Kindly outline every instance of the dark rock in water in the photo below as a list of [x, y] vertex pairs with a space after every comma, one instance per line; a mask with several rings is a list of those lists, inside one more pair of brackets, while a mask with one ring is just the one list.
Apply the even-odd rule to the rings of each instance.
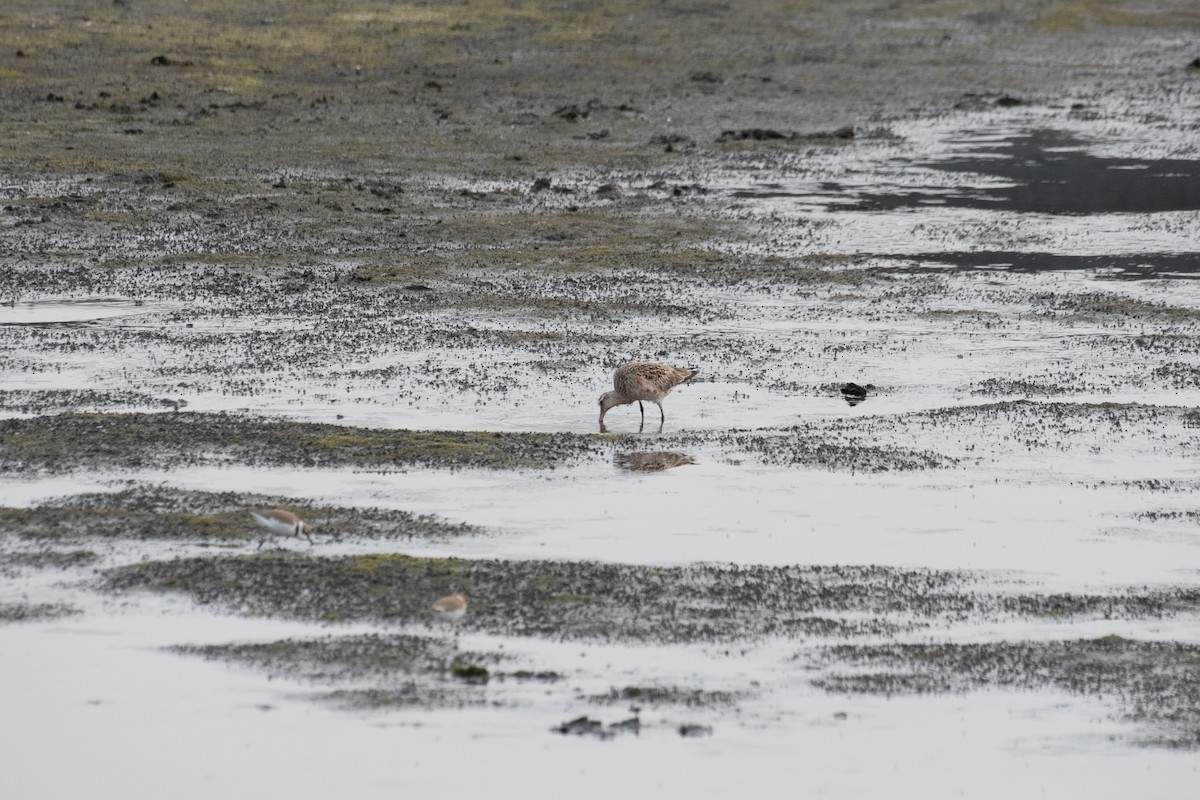
[[637, 716], [618, 722], [614, 723], [609, 726], [609, 730], [615, 732], [630, 732], [636, 735], [640, 734], [641, 722]]
[[185, 67], [194, 65], [192, 61], [180, 60], [171, 58], [164, 55], [157, 55], [150, 60], [150, 64], [156, 66], [181, 66]]
[[486, 668], [476, 664], [454, 664], [451, 668], [451, 673], [454, 677], [469, 683], [480, 684], [484, 684], [488, 682], [489, 676], [489, 672]]
[[691, 149], [695, 147], [695, 142], [688, 137], [678, 134], [662, 134], [651, 137], [650, 144], [655, 145], [663, 145], [666, 152], [673, 152], [679, 149]]
[[788, 140], [800, 142], [824, 142], [836, 140], [851, 140], [855, 138], [855, 131], [853, 126], [844, 126], [836, 129], [803, 134], [799, 133], [786, 133], [772, 129], [754, 128], [722, 131], [717, 141], [722, 142], [749, 140], [757, 141], [778, 140]]
[[421, 292], [432, 291], [431, 287], [421, 284], [410, 284], [403, 287], [404, 290], [409, 291], [414, 291]]
[[875, 389], [874, 384], [869, 384], [862, 386], [852, 382], [849, 382], [842, 385], [840, 390], [843, 395], [862, 398], [867, 397], [869, 393]]
[[695, 738], [711, 736], [713, 732], [713, 727], [709, 725], [691, 724], [681, 724], [678, 729], [679, 734], [683, 737], [688, 738]]
[[793, 139], [809, 141], [840, 140], [851, 140], [856, 137], [854, 126], [844, 126], [830, 131], [818, 132], [807, 134], [797, 134], [792, 137]]
[[596, 189], [596, 195], [603, 197], [619, 197], [622, 193], [621, 188], [615, 183], [606, 183]]
[[583, 716], [562, 724], [551, 730], [564, 735], [589, 735], [605, 740], [610, 739], [620, 733], [630, 732], [636, 735], [640, 734], [641, 722], [637, 716], [622, 721], [610, 724], [607, 728], [599, 721]]
[[849, 405], [854, 406], [864, 401], [875, 388], [874, 384], [869, 384], [862, 386], [852, 382], [848, 382], [840, 387], [841, 393]]
[[1200, 57], [1197, 57], [1188, 64], [1188, 68], [1195, 70], [1200, 70]]
[[561, 118], [571, 122], [576, 122], [581, 119], [586, 119], [594, 111], [600, 110], [604, 109], [604, 105], [594, 98], [582, 105], [576, 104], [570, 104], [559, 107], [553, 112], [553, 116]]
[[717, 141], [721, 142], [743, 140], [753, 140], [757, 141], [785, 139], [790, 138], [788, 134], [773, 129], [755, 128], [747, 128], [749, 129], [731, 130], [722, 131]]
[[549, 178], [542, 177], [535, 180], [531, 187], [531, 192], [537, 192], [549, 189], [551, 188], [552, 184]]
[[1024, 100], [1005, 94], [996, 100], [995, 105], [1003, 107], [1012, 107], [1026, 104]]
[[593, 720], [586, 716], [583, 716], [564, 723], [552, 730], [564, 735], [594, 735], [604, 739], [613, 735], [603, 730], [603, 723], [597, 720]]

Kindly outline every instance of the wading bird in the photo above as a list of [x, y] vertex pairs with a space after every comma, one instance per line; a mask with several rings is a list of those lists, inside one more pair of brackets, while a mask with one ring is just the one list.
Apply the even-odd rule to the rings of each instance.
[[457, 622], [465, 615], [468, 600], [466, 595], [463, 591], [439, 598], [433, 603], [432, 608], [440, 619], [451, 622]]
[[697, 375], [699, 370], [650, 362], [632, 362], [623, 365], [616, 370], [613, 377], [614, 389], [603, 394], [599, 399], [600, 413], [600, 426], [603, 433], [605, 414], [613, 407], [637, 401], [644, 425], [644, 408], [641, 401], [654, 402], [660, 408], [660, 424], [666, 422], [662, 402], [675, 387]]
[[[290, 511], [282, 509], [273, 509], [269, 510], [249, 512], [257, 523], [268, 531], [270, 535], [289, 536], [305, 536], [311, 545], [313, 541], [310, 534], [312, 529], [309, 524]], [[265, 538], [259, 542], [259, 548], [265, 542]]]

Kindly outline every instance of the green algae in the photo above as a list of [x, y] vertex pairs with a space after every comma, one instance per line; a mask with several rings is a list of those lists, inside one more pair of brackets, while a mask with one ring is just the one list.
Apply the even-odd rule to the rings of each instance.
[[1175, 642], [1141, 641], [1110, 634], [1099, 638], [1042, 642], [995, 642], [972, 644], [934, 643], [923, 644], [839, 645], [823, 649], [817, 660], [828, 669], [812, 683], [832, 693], [892, 695], [965, 692], [988, 688], [1031, 690], [1051, 688], [1082, 696], [1101, 696], [1115, 706], [1117, 716], [1140, 724], [1144, 730], [1134, 738], [1136, 744], [1194, 749], [1200, 744], [1200, 646]]
[[589, 437], [582, 435], [443, 431], [435, 432], [354, 428], [323, 424], [255, 419], [222, 414], [175, 412], [156, 414], [137, 413], [123, 414], [77, 413], [0, 421], [0, 469], [9, 471], [31, 469], [59, 472], [82, 467], [162, 467], [236, 459], [244, 463], [322, 467], [398, 468], [415, 465], [446, 468], [551, 468], [594, 451]]
[[[106, 571], [103, 581], [107, 589], [182, 592], [201, 604], [216, 604], [235, 611], [304, 619], [370, 620], [402, 624], [438, 622], [430, 606], [436, 598], [453, 591], [466, 591], [472, 603], [458, 627], [504, 635], [528, 635], [570, 639], [653, 641], [722, 641], [767, 635], [800, 636], [850, 636], [895, 631], [900, 622], [856, 617], [869, 609], [882, 616], [890, 609], [906, 609], [917, 626], [978, 602], [953, 588], [968, 578], [953, 573], [911, 572], [871, 567], [825, 568], [774, 568], [709, 565], [670, 568], [591, 563], [423, 558], [393, 553], [324, 558], [296, 552], [272, 551], [246, 556], [215, 556], [138, 563]], [[303, 593], [287, 587], [305, 586]]]
[[436, 517], [388, 509], [317, 506], [298, 498], [231, 492], [218, 493], [182, 490], [159, 486], [137, 486], [112, 493], [88, 493], [53, 499], [32, 508], [0, 508], [0, 533], [35, 542], [102, 540], [198, 540], [218, 546], [262, 541], [267, 534], [257, 525], [248, 510], [281, 507], [291, 510], [312, 524], [314, 538], [321, 540], [348, 538], [397, 539], [439, 539], [480, 533], [476, 527], [448, 522]]
[[64, 604], [52, 603], [0, 603], [0, 623], [33, 622], [51, 620], [81, 614], [81, 610]]

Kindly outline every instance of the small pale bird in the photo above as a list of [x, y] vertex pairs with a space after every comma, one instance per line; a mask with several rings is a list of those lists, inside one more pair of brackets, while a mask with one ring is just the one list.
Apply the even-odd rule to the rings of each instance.
[[440, 619], [454, 623], [459, 621], [465, 614], [467, 608], [468, 598], [464, 592], [458, 592], [440, 598], [433, 603], [432, 608]]
[[638, 402], [644, 425], [644, 408], [641, 401], [654, 402], [660, 408], [660, 422], [666, 423], [662, 402], [675, 387], [699, 374], [698, 369], [677, 367], [651, 362], [631, 362], [618, 367], [613, 376], [614, 390], [605, 393], [599, 398], [600, 414], [600, 427], [604, 429], [604, 418], [608, 410], [616, 406]]
[[[256, 522], [272, 535], [287, 536], [304, 536], [312, 543], [310, 524], [300, 518], [293, 512], [282, 509], [270, 509], [272, 510], [256, 511], [252, 510], [249, 512]], [[258, 544], [260, 548], [265, 539]]]

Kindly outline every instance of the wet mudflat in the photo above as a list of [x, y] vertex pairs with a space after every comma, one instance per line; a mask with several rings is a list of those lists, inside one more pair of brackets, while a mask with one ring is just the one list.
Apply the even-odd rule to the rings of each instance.
[[[958, 4], [749, 4], [743, 7], [292, 4], [247, 8], [214, 1], [47, 10], [30, 2], [6, 6], [0, 202], [0, 693], [4, 796], [75, 795], [101, 784], [130, 797], [337, 792], [372, 797], [453, 792], [697, 797], [753, 789], [849, 797], [1193, 796], [1200, 672], [1196, 457], [1200, 457], [1200, 215], [1193, 7], [1171, 1], [1135, 11], [1103, 3], [975, 8]], [[635, 405], [614, 409], [599, 434], [597, 398], [628, 359], [696, 365], [702, 374], [640, 419]], [[312, 539], [263, 536], [247, 509], [289, 507], [313, 525]], [[460, 590], [471, 598], [460, 622], [435, 617], [433, 599]], [[118, 732], [152, 728], [160, 734], [135, 749]]]

